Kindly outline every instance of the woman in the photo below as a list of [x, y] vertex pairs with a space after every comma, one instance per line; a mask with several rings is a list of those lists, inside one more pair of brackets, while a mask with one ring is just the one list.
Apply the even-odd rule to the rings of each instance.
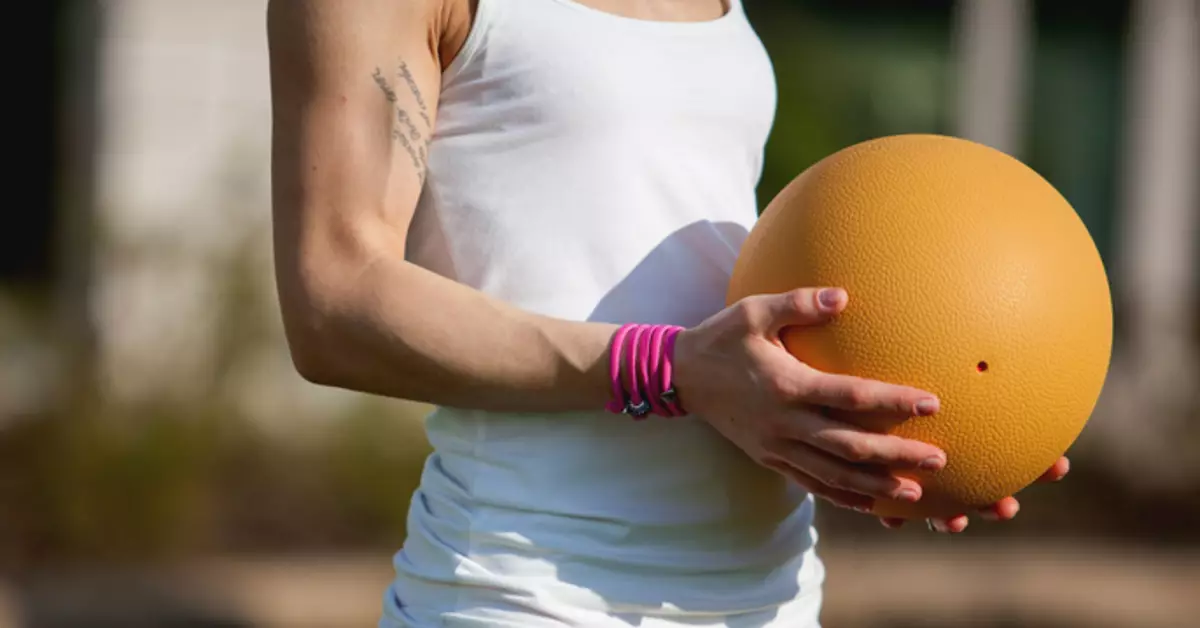
[[[771, 65], [738, 0], [277, 0], [268, 15], [274, 113], [274, 211], [279, 293], [290, 348], [299, 373], [314, 383], [436, 404], [426, 426], [434, 449], [412, 501], [407, 542], [395, 558], [396, 578], [385, 598], [382, 626], [818, 626], [823, 568], [814, 551], [813, 496], [864, 511], [879, 497], [920, 500], [921, 485], [894, 472], [945, 465], [945, 453], [932, 445], [869, 432], [822, 415], [817, 408], [933, 414], [939, 401], [922, 390], [818, 372], [788, 356], [777, 341], [783, 326], [820, 324], [841, 311], [852, 296], [833, 286], [755, 297], [724, 308], [725, 287], [739, 247], [756, 218], [755, 189], [776, 103]], [[1008, 498], [987, 511], [992, 518], [1010, 518], [1018, 506]], [[945, 533], [964, 529], [965, 516], [933, 523]], [[1065, 474], [1064, 459], [1046, 477]]]

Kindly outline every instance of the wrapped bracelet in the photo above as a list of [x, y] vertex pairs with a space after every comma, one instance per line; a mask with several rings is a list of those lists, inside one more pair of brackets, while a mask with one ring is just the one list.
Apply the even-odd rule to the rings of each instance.
[[650, 414], [669, 417], [682, 416], [686, 414], [674, 389], [672, 377], [675, 338], [683, 327], [668, 325], [625, 324], [613, 336], [609, 359], [609, 373], [612, 390], [612, 398], [606, 407], [610, 412], [626, 414], [638, 420], [646, 418]]

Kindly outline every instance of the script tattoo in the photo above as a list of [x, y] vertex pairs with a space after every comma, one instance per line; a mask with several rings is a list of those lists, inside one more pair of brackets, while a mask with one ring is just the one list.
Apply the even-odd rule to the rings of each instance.
[[401, 61], [399, 66], [398, 73], [404, 80], [411, 91], [419, 107], [418, 115], [422, 118], [427, 128], [431, 127], [430, 119], [428, 118], [426, 104], [406, 63]]
[[425, 101], [406, 63], [401, 61], [396, 72], [406, 85], [416, 105], [415, 115], [422, 121], [420, 126], [414, 121], [413, 117], [401, 102], [395, 90], [381, 69], [377, 67], [371, 76], [393, 110], [393, 126], [391, 132], [392, 139], [401, 145], [410, 157], [419, 179], [423, 183], [426, 175], [427, 167], [427, 148], [432, 131], [432, 127]]

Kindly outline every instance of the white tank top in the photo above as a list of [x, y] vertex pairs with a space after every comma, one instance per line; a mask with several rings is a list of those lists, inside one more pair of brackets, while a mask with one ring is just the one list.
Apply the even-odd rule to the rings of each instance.
[[[722, 18], [704, 22], [656, 22], [616, 16], [567, 0], [481, 0], [464, 48], [444, 73], [436, 130], [429, 152], [428, 177], [407, 243], [411, 261], [523, 309], [570, 320], [694, 325], [720, 310], [738, 249], [756, 219], [755, 189], [776, 104], [772, 66], [737, 0]], [[411, 506], [406, 544], [395, 558], [397, 577], [389, 592], [382, 626], [599, 625], [624, 614], [648, 617], [642, 628], [757, 613], [791, 627], [815, 626], [823, 569], [813, 552], [812, 499], [755, 464], [698, 418], [633, 420], [602, 411], [567, 415], [499, 414], [444, 408], [427, 418], [428, 435], [434, 448]]]

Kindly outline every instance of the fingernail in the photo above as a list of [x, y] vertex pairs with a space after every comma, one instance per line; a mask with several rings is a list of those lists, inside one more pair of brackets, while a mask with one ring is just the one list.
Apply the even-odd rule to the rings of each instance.
[[1000, 520], [999, 514], [995, 510], [990, 508], [986, 508], [979, 511], [980, 517], [987, 521], [991, 521], [995, 522]]
[[842, 304], [844, 300], [845, 294], [843, 290], [835, 288], [828, 288], [821, 290], [818, 294], [818, 300], [821, 307], [827, 310], [831, 310], [836, 308]]
[[934, 523], [932, 519], [926, 519], [926, 524], [929, 531], [933, 532], [937, 532], [938, 530]]
[[924, 399], [916, 403], [915, 407], [917, 416], [928, 416], [937, 412], [939, 408], [939, 403], [937, 399], [933, 398]]
[[871, 514], [871, 510], [869, 508], [862, 506], [851, 506], [853, 510], [862, 514]]
[[897, 498], [903, 501], [916, 502], [920, 499], [918, 492], [912, 489], [902, 489], [897, 494]]
[[944, 468], [946, 461], [942, 456], [933, 456], [920, 461], [919, 468], [926, 470], [936, 471]]

